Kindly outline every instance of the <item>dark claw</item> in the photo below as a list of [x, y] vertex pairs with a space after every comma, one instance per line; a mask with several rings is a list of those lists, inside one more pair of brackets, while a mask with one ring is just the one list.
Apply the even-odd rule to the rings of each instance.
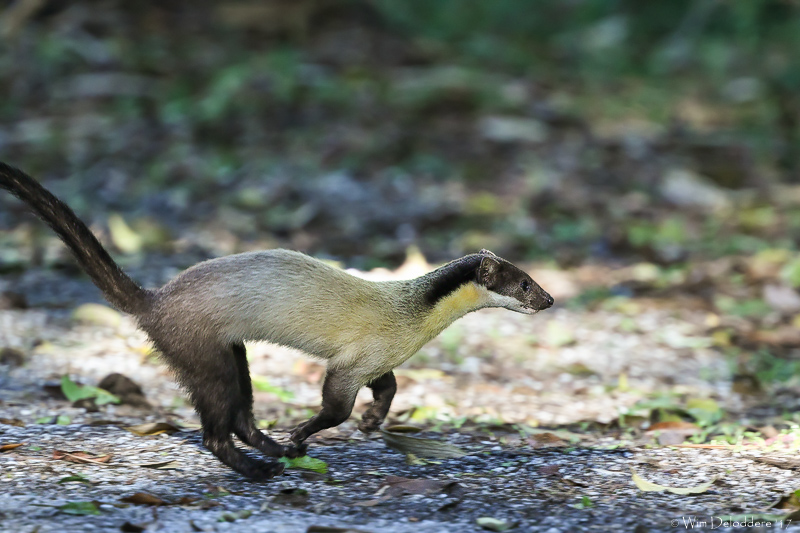
[[301, 443], [303, 444], [284, 446], [284, 456], [291, 459], [301, 457], [306, 455], [308, 447], [308, 443]]
[[266, 481], [280, 475], [284, 472], [285, 466], [282, 462], [273, 462], [269, 463], [260, 463], [244, 475], [255, 481]]
[[300, 439], [300, 435], [307, 422], [306, 422], [299, 425], [291, 431], [289, 439], [293, 444], [295, 446], [301, 446], [304, 439]]

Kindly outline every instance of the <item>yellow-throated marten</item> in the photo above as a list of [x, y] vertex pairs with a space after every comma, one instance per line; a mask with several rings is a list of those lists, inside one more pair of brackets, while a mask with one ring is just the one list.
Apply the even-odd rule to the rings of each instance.
[[[0, 186], [22, 200], [58, 234], [111, 304], [135, 317], [189, 393], [203, 425], [203, 443], [220, 461], [251, 479], [268, 479], [283, 471], [283, 463], [254, 460], [233, 446], [232, 434], [271, 457], [304, 455], [306, 439], [315, 432], [340, 424], [350, 416], [358, 390], [366, 385], [373, 390], [374, 401], [362, 418], [358, 428], [366, 432], [377, 430], [386, 416], [397, 387], [392, 371], [451, 323], [469, 312], [488, 307], [499, 307], [530, 314], [549, 308], [554, 300], [522, 270], [486, 250], [457, 259], [428, 274], [412, 280], [377, 282], [363, 280], [301, 253], [281, 249], [237, 254], [196, 264], [159, 289], [145, 290], [124, 273], [87, 227], [71, 209], [24, 172], [0, 162]], [[292, 446], [282, 446], [257, 430], [252, 413], [252, 391], [244, 341], [267, 341], [301, 350], [328, 360], [321, 411], [291, 432]]]

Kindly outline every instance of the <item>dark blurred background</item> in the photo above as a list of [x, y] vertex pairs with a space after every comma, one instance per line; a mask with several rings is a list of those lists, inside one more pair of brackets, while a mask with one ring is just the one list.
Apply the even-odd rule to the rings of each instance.
[[[413, 244], [431, 261], [441, 261], [485, 247], [513, 260], [538, 261], [563, 269], [590, 264], [648, 264], [650, 281], [673, 286], [699, 282], [692, 269], [698, 261], [761, 253], [769, 279], [800, 286], [800, 263], [796, 259], [800, 207], [800, 1], [784, 0], [642, 2], [633, 0], [347, 0], [181, 1], [21, 0], [3, 3], [0, 52], [0, 152], [2, 159], [35, 175], [93, 224], [129, 268], [147, 273], [160, 259], [177, 269], [209, 256], [281, 245], [362, 268], [399, 265]], [[29, 217], [18, 203], [0, 196], [0, 262], [7, 271], [33, 264], [68, 267], [62, 250], [43, 245], [54, 237]]]

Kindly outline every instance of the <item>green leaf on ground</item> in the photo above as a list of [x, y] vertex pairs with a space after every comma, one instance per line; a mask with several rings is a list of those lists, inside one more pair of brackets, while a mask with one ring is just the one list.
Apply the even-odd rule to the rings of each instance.
[[82, 475], [78, 474], [75, 474], [68, 476], [61, 479], [57, 482], [60, 484], [72, 482], [80, 482], [88, 484], [92, 482], [87, 478]]
[[110, 403], [119, 404], [120, 400], [117, 396], [103, 389], [86, 385], [81, 386], [70, 380], [68, 376], [64, 375], [61, 380], [61, 389], [66, 398], [71, 402], [75, 402], [80, 400], [93, 398], [96, 405], [102, 405]]
[[490, 517], [480, 517], [476, 519], [477, 525], [484, 529], [495, 532], [500, 532], [508, 530], [515, 526], [515, 524], [511, 523], [498, 519]]
[[96, 502], [90, 502], [70, 502], [57, 508], [66, 514], [79, 515], [101, 515], [100, 511]]
[[283, 457], [278, 460], [285, 464], [287, 468], [297, 468], [309, 470], [323, 474], [328, 471], [327, 463], [319, 459], [307, 455], [296, 458], [291, 458]]
[[72, 402], [92, 397], [91, 391], [86, 387], [81, 386], [70, 380], [68, 376], [64, 375], [61, 380], [61, 387], [62, 391], [68, 400]]

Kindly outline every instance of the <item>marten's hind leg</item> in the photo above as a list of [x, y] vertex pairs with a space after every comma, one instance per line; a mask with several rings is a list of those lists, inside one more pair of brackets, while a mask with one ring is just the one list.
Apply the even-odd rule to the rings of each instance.
[[234, 419], [234, 432], [244, 443], [256, 448], [268, 456], [279, 457], [286, 456], [292, 458], [305, 455], [308, 445], [294, 446], [296, 445], [287, 446], [281, 445], [262, 433], [256, 426], [252, 411], [253, 401], [252, 384], [246, 354], [246, 350], [243, 344], [239, 343], [232, 346], [232, 350], [236, 363], [239, 387], [241, 394], [239, 404], [236, 408], [236, 413]]
[[267, 462], [253, 459], [235, 447], [231, 434], [237, 432], [236, 421], [243, 404], [250, 405], [241, 389], [236, 360], [230, 348], [217, 345], [212, 342], [197, 342], [190, 346], [181, 346], [180, 350], [167, 350], [160, 346], [167, 360], [177, 371], [184, 386], [188, 389], [196, 410], [200, 416], [203, 429], [203, 444], [222, 462], [234, 470], [247, 477], [256, 480], [266, 480], [282, 473], [285, 465], [277, 461]]

